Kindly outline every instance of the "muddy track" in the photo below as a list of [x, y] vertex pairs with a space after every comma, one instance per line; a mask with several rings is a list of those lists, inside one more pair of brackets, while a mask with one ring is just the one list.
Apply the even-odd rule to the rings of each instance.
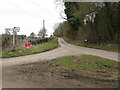
[[68, 69], [60, 68], [60, 65], [56, 64], [55, 63], [56, 60], [52, 60], [50, 61], [44, 61], [31, 63], [19, 65], [16, 65], [11, 67], [7, 67], [3, 68], [3, 87], [10, 88], [45, 88], [102, 88], [117, 87], [118, 85], [118, 81], [117, 76], [118, 76], [117, 72], [105, 71], [91, 73], [86, 73], [86, 71], [84, 71], [84, 68], [78, 69], [80, 68], [72, 69]]

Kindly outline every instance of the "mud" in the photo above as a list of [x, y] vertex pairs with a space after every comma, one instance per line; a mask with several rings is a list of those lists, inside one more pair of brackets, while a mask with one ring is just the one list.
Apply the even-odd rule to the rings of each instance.
[[83, 69], [75, 68], [77, 69], [64, 69], [60, 67], [60, 65], [54, 63], [55, 60], [52, 60], [50, 61], [35, 62], [33, 63], [24, 64], [8, 67], [4, 67], [3, 70], [3, 87], [10, 88], [109, 88], [118, 87], [118, 74], [117, 72], [105, 71], [101, 71], [101, 70], [89, 73]]

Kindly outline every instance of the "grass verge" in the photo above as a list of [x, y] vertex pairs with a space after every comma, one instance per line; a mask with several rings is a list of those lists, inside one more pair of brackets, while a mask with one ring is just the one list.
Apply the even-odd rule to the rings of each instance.
[[118, 62], [110, 60], [111, 59], [102, 58], [97, 56], [87, 55], [82, 55], [80, 56], [70, 56], [59, 58], [56, 60], [55, 59], [55, 63], [59, 65], [61, 68], [68, 69], [74, 69], [78, 68], [80, 69], [84, 69], [84, 71], [90, 71], [88, 72], [93, 71], [100, 71], [98, 70], [107, 71], [118, 72]]
[[117, 52], [119, 51], [118, 45], [116, 44], [95, 44], [89, 43], [85, 43], [74, 41], [72, 41], [66, 38], [63, 39], [69, 43], [79, 46], [92, 48], [105, 50]]
[[58, 40], [57, 39], [53, 39], [52, 41], [39, 45], [35, 46], [31, 46], [31, 47], [27, 49], [28, 48], [17, 49], [15, 50], [3, 51], [1, 57], [4, 58], [14, 57], [26, 55], [38, 53], [42, 52], [53, 49], [54, 48], [58, 47]]
[[[101, 87], [116, 88], [118, 88], [118, 72], [120, 72], [120, 70], [118, 68], [118, 63], [120, 63], [109, 59], [103, 58], [97, 56], [87, 55], [82, 55], [80, 56], [68, 56], [60, 58], [54, 60], [54, 63], [57, 69], [59, 69], [56, 71], [61, 71], [61, 69], [63, 74], [64, 72], [65, 77], [70, 78], [70, 79], [73, 78], [79, 80], [79, 78], [81, 83], [81, 77], [83, 81], [84, 80], [86, 80], [82, 78], [86, 78], [88, 81], [87, 80], [86, 85], [90, 79], [93, 84], [94, 82], [94, 85], [97, 85]], [[90, 86], [90, 83], [89, 84]]]

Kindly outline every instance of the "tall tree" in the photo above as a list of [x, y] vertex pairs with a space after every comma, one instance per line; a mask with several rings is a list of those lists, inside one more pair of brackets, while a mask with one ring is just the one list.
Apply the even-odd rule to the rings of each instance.
[[[65, 28], [64, 29], [62, 32], [63, 32], [63, 36], [67, 37], [67, 38], [71, 39], [75, 37], [77, 37], [74, 39], [78, 39], [82, 40], [87, 38], [91, 42], [96, 43], [96, 42], [100, 44], [105, 43], [118, 43], [119, 39], [118, 39], [120, 35], [119, 36], [120, 22], [120, 17], [119, 19], [120, 13], [120, 2], [90, 2], [92, 3], [86, 2], [65, 2], [64, 5], [65, 5], [65, 9], [64, 11], [66, 15], [67, 19], [66, 23], [64, 23]], [[83, 39], [80, 39], [81, 38]]]

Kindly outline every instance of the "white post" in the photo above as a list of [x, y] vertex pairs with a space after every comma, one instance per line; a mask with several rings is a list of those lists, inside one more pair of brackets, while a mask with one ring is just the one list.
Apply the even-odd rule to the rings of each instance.
[[13, 27], [13, 50], [15, 47], [15, 29]]

